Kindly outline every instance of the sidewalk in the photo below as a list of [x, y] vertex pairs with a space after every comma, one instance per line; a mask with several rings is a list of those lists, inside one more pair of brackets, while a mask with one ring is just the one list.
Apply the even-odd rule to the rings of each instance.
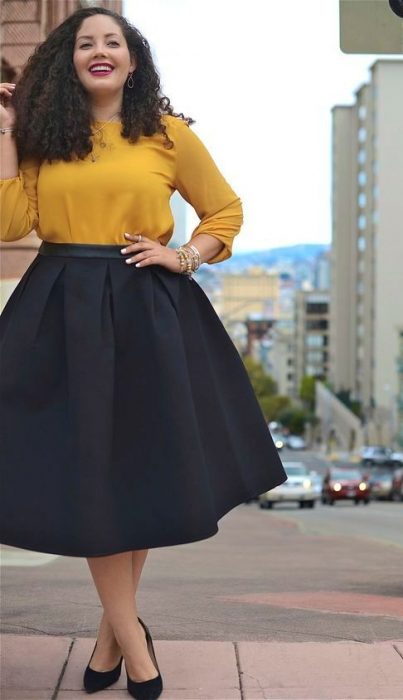
[[[259, 699], [298, 700], [401, 700], [403, 696], [403, 640], [367, 644], [360, 642], [334, 642], [328, 643], [306, 642], [295, 643], [273, 642], [155, 641], [155, 648], [164, 683], [164, 691], [160, 700], [255, 700]], [[90, 638], [77, 638], [62, 636], [18, 635], [6, 634], [1, 637], [1, 653], [2, 669], [1, 700], [78, 700], [89, 696], [82, 688], [82, 676], [96, 640]], [[130, 697], [126, 689], [126, 675], [123, 663], [121, 677], [115, 685], [97, 695], [107, 700], [122, 700]]]

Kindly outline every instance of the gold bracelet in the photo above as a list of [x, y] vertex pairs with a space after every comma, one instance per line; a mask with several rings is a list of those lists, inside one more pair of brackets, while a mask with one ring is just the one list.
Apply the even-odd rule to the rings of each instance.
[[179, 260], [180, 267], [180, 271], [182, 274], [185, 270], [186, 263], [185, 258], [185, 256], [182, 250], [178, 249], [176, 249], [177, 256]]
[[184, 261], [185, 265], [185, 269], [181, 269], [182, 272], [188, 274], [190, 277], [193, 270], [193, 255], [189, 249], [184, 246], [180, 246], [177, 250], [178, 254], [181, 256]]
[[187, 242], [186, 246], [191, 249], [194, 253], [195, 259], [195, 264], [194, 271], [195, 271], [200, 267], [201, 263], [201, 258], [199, 250], [192, 244]]

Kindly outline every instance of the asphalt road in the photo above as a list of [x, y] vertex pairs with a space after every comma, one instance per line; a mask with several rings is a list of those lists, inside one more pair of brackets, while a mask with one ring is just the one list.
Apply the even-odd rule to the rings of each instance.
[[[294, 504], [280, 504], [271, 511], [261, 510], [255, 502], [240, 505], [220, 520], [218, 534], [206, 540], [185, 545], [150, 550], [137, 596], [140, 613], [150, 626], [157, 639], [317, 641], [352, 640], [366, 642], [403, 638], [403, 504], [374, 502], [365, 507], [339, 503], [332, 507], [319, 504], [313, 509], [297, 509]], [[2, 547], [2, 627], [4, 632], [95, 637], [101, 613], [101, 608], [85, 559], [47, 555], [14, 548]], [[282, 454], [284, 461], [302, 459], [321, 474], [325, 471], [326, 463], [314, 454]]]
[[[284, 503], [276, 504], [273, 511], [276, 515], [291, 518], [301, 529], [309, 534], [346, 536], [403, 547], [403, 503], [392, 503], [383, 501], [373, 500], [367, 507], [362, 504], [355, 506], [353, 502], [344, 501], [336, 502], [334, 506], [324, 506], [318, 501], [314, 510], [300, 510], [297, 505]], [[281, 454], [282, 462], [301, 461], [310, 469], [314, 470], [323, 476], [328, 465], [324, 460], [310, 452], [292, 452], [284, 449]], [[357, 464], [351, 466], [357, 469]]]

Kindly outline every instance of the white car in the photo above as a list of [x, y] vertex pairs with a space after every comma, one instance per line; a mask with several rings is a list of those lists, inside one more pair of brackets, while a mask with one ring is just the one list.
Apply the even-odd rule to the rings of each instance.
[[300, 508], [305, 507], [313, 508], [320, 495], [317, 488], [314, 477], [303, 463], [299, 462], [284, 462], [283, 465], [288, 478], [286, 482], [264, 493], [259, 496], [259, 504], [260, 508], [272, 508], [274, 503], [283, 502], [298, 502]]
[[286, 445], [289, 449], [298, 450], [305, 450], [306, 448], [306, 443], [304, 439], [300, 436], [294, 435], [289, 435], [286, 439]]

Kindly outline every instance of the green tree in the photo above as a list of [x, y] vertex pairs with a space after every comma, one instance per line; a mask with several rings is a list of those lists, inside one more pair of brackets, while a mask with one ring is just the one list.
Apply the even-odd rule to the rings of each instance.
[[297, 406], [292, 405], [280, 412], [278, 419], [282, 424], [285, 427], [289, 429], [290, 433], [297, 435], [302, 435], [304, 432], [306, 421], [312, 422], [312, 414], [306, 410]]
[[299, 395], [304, 404], [309, 410], [313, 411], [315, 404], [315, 390], [316, 378], [311, 376], [307, 375], [303, 376], [300, 384]]
[[259, 400], [265, 397], [272, 396], [277, 393], [277, 386], [275, 380], [270, 375], [266, 373], [261, 363], [258, 362], [249, 356], [246, 356], [243, 360], [249, 376], [252, 385], [256, 395]]
[[278, 395], [271, 395], [273, 396], [262, 397], [260, 400], [260, 404], [265, 417], [268, 422], [273, 420], [277, 420], [282, 412], [291, 406], [291, 401], [288, 396]]

